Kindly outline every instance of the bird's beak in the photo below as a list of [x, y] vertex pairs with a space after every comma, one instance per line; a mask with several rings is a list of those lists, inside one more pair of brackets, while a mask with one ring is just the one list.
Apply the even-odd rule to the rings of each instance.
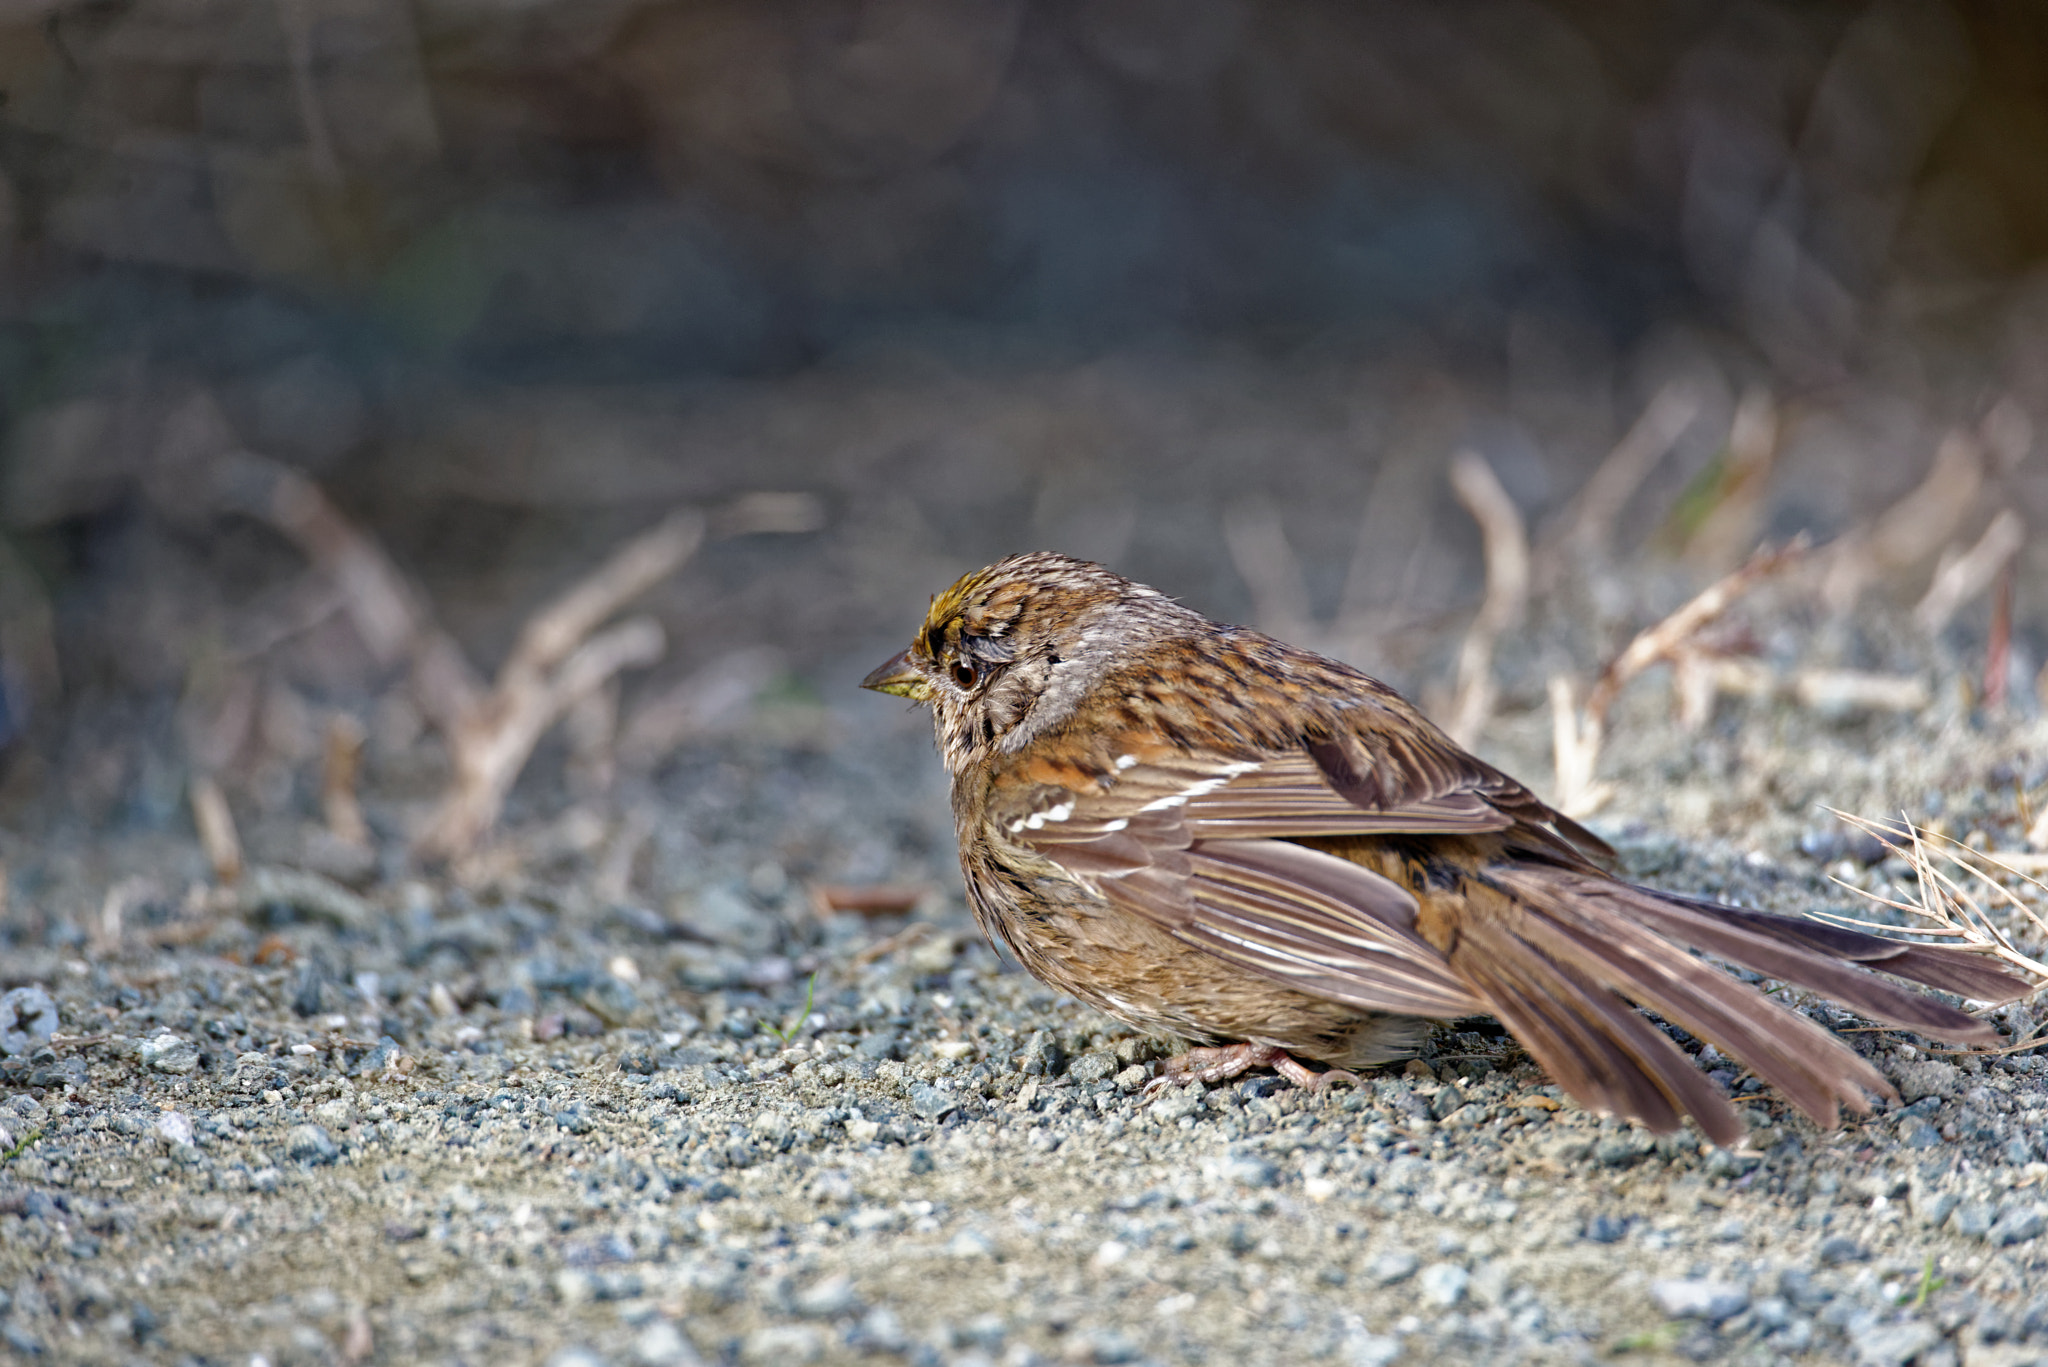
[[905, 650], [888, 660], [865, 677], [860, 686], [866, 689], [907, 698], [919, 702], [928, 701], [931, 695], [929, 684], [910, 663], [909, 651]]

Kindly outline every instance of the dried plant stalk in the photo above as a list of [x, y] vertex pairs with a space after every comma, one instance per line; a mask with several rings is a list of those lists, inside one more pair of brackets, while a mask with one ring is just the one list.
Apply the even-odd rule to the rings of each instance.
[[645, 617], [632, 619], [590, 637], [547, 675], [531, 670], [511, 671], [487, 700], [449, 735], [456, 782], [417, 840], [418, 851], [431, 856], [456, 857], [468, 851], [497, 818], [510, 789], [541, 736], [570, 708], [624, 669], [652, 664], [666, 650], [665, 638], [657, 622]]
[[233, 817], [220, 786], [210, 775], [199, 774], [190, 783], [189, 796], [198, 835], [217, 882], [223, 885], [232, 885], [240, 879], [244, 868], [243, 854]]
[[1580, 710], [1571, 679], [1559, 674], [1549, 680], [1549, 696], [1552, 708], [1556, 806], [1568, 816], [1583, 817], [1595, 813], [1612, 794], [1611, 785], [1595, 782], [1594, 775], [1602, 740], [1603, 722]]
[[[294, 540], [339, 593], [341, 604], [373, 656], [382, 664], [411, 663], [411, 685], [421, 711], [447, 738], [455, 776], [451, 789], [423, 829], [416, 846], [424, 854], [453, 857], [466, 853], [496, 820], [511, 786], [542, 735], [568, 712], [601, 692], [620, 671], [654, 662], [667, 648], [658, 624], [644, 617], [599, 630], [624, 605], [673, 572], [700, 548], [706, 519], [693, 509], [677, 512], [615, 553], [604, 564], [530, 618], [489, 691], [375, 540], [359, 531], [311, 481], [270, 459], [239, 451], [218, 457], [213, 468], [218, 502], [268, 521]], [[755, 495], [736, 503], [732, 518], [747, 531], [809, 528], [821, 514], [815, 500], [803, 495]], [[328, 821], [337, 835], [368, 834], [353, 797], [354, 775], [336, 766], [335, 736], [329, 735]]]
[[338, 713], [329, 719], [323, 750], [322, 790], [322, 811], [329, 830], [337, 839], [351, 846], [366, 847], [370, 844], [371, 832], [363, 815], [357, 795], [360, 760], [367, 733], [361, 722], [346, 713]]
[[529, 619], [500, 674], [498, 689], [505, 690], [516, 676], [541, 673], [561, 661], [586, 640], [595, 629], [627, 603], [675, 571], [698, 549], [704, 539], [704, 516], [688, 508], [673, 514], [657, 527], [631, 541], [597, 569]]
[[408, 584], [378, 544], [355, 527], [311, 480], [275, 461], [242, 450], [221, 457], [214, 470], [220, 503], [271, 523], [295, 542], [319, 570], [341, 590], [343, 605], [362, 640], [381, 665], [393, 665], [414, 652], [420, 637], [429, 630], [430, 618]]
[[[1866, 900], [1912, 915], [1927, 924], [1913, 929], [1918, 933], [1982, 951], [2048, 983], [2048, 964], [2020, 950], [2011, 932], [1992, 915], [1984, 900], [2003, 905], [2040, 941], [2048, 944], [2048, 918], [2002, 881], [2000, 877], [2018, 879], [2048, 901], [2048, 884], [2020, 870], [2000, 855], [1973, 849], [1964, 843], [1907, 821], [1895, 826], [1827, 808], [1841, 820], [1875, 837], [1892, 853], [1906, 860], [1915, 871], [1920, 901], [1912, 902], [1882, 897], [1836, 879], [1837, 883]], [[1895, 932], [1899, 928], [1839, 914], [1823, 918], [1864, 930]], [[1962, 877], [1947, 871], [1952, 865]]]
[[1969, 433], [1958, 431], [1944, 439], [1923, 481], [1868, 526], [1843, 535], [1831, 544], [1820, 591], [1825, 601], [1836, 612], [1847, 612], [1875, 578], [1882, 574], [1907, 569], [1934, 557], [1953, 537], [1957, 528], [1976, 504], [1987, 476], [1981, 445]]
[[1554, 574], [1558, 553], [1566, 549], [1583, 557], [1598, 557], [1607, 553], [1622, 511], [1650, 473], [1698, 418], [1702, 401], [1690, 386], [1674, 383], [1661, 389], [1587, 482], [1551, 537], [1547, 537], [1539, 577], [1547, 587]]
[[1751, 590], [1802, 558], [1809, 548], [1803, 536], [1781, 548], [1757, 550], [1742, 566], [1727, 574], [1663, 620], [1638, 634], [1603, 671], [1586, 699], [1588, 713], [1603, 721], [1622, 687], [1653, 664], [1671, 660], [1689, 642]]
[[1610, 791], [1593, 778], [1608, 715], [1622, 688], [1651, 665], [1668, 661], [1683, 666], [1690, 656], [1706, 654], [1696, 644], [1696, 637], [1748, 592], [1801, 559], [1808, 550], [1803, 536], [1780, 549], [1759, 549], [1746, 563], [1717, 581], [1660, 622], [1642, 631], [1603, 669], [1581, 709], [1574, 704], [1572, 683], [1561, 676], [1550, 681], [1558, 806], [1570, 816], [1590, 815], [1604, 801]]
[[1492, 665], [1494, 646], [1500, 634], [1512, 628], [1522, 617], [1529, 596], [1530, 554], [1523, 517], [1489, 465], [1477, 452], [1465, 451], [1456, 456], [1449, 476], [1454, 492], [1480, 528], [1487, 585], [1482, 605], [1461, 646], [1455, 696], [1447, 731], [1461, 746], [1472, 747], [1491, 715], [1496, 694]]
[[1982, 694], [1987, 708], [2000, 709], [2006, 702], [2011, 664], [2012, 617], [2015, 588], [2015, 562], [2008, 560], [1999, 575], [1994, 593], [1991, 624], [1987, 640]]
[[1975, 543], [1966, 551], [1946, 550], [1928, 590], [1915, 609], [1915, 623], [1931, 636], [1942, 631], [1959, 609], [1989, 589], [2024, 546], [2027, 534], [2025, 523], [2017, 513], [2008, 508], [1998, 512]]
[[1764, 517], [1764, 500], [1780, 443], [1779, 407], [1767, 390], [1755, 389], [1744, 396], [1734, 417], [1714, 501], [1686, 540], [1684, 555], [1690, 563], [1717, 572], [1724, 570], [1754, 546]]

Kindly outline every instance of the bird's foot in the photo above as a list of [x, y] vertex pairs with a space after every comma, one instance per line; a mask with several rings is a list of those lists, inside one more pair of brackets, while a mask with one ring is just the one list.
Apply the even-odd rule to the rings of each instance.
[[1314, 1072], [1277, 1045], [1251, 1041], [1228, 1045], [1192, 1048], [1163, 1062], [1161, 1074], [1148, 1085], [1148, 1093], [1191, 1082], [1210, 1084], [1229, 1080], [1255, 1068], [1269, 1067], [1304, 1089], [1316, 1092], [1336, 1082], [1358, 1083], [1357, 1075], [1340, 1069]]

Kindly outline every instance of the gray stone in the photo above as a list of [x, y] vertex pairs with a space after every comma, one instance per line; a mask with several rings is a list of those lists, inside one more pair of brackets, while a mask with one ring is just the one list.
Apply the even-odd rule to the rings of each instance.
[[58, 1007], [47, 991], [38, 985], [32, 984], [10, 990], [0, 997], [0, 1055], [15, 1057], [29, 1054], [52, 1038], [59, 1023]]
[[314, 1119], [331, 1130], [346, 1130], [352, 1128], [356, 1119], [354, 1103], [346, 1098], [333, 1098], [316, 1106], [313, 1111]]
[[200, 1052], [196, 1044], [168, 1032], [164, 1032], [141, 1043], [139, 1053], [142, 1063], [153, 1071], [174, 1075], [185, 1075], [196, 1071], [200, 1060]]
[[862, 1303], [849, 1278], [842, 1274], [824, 1278], [799, 1292], [794, 1299], [794, 1307], [799, 1314], [811, 1318], [827, 1319], [858, 1312], [862, 1308]]
[[1204, 1104], [1203, 1088], [1198, 1084], [1190, 1083], [1183, 1086], [1166, 1090], [1149, 1108], [1149, 1114], [1160, 1121], [1170, 1123], [1195, 1114]]
[[1423, 1268], [1418, 1279], [1418, 1286], [1424, 1298], [1435, 1306], [1449, 1308], [1458, 1304], [1463, 1298], [1470, 1281], [1470, 1273], [1464, 1268], [1454, 1263], [1436, 1263]]
[[1230, 1156], [1222, 1165], [1221, 1173], [1228, 1180], [1238, 1185], [1253, 1188], [1265, 1188], [1278, 1186], [1282, 1173], [1277, 1165], [1262, 1156], [1249, 1154]]
[[1981, 1238], [1988, 1234], [1994, 1221], [1994, 1210], [1988, 1203], [1980, 1201], [1969, 1201], [1959, 1204], [1947, 1222], [1957, 1233], [1966, 1237]]
[[1911, 1149], [1931, 1149], [1939, 1147], [1944, 1142], [1938, 1129], [1924, 1117], [1914, 1116], [1906, 1119], [1898, 1128], [1900, 1144]]
[[956, 1094], [942, 1090], [932, 1084], [920, 1082], [911, 1084], [908, 1090], [908, 1099], [912, 1110], [922, 1118], [937, 1121], [958, 1108], [960, 1100]]
[[1599, 1141], [1594, 1147], [1593, 1157], [1600, 1165], [1608, 1167], [1628, 1167], [1640, 1162], [1654, 1150], [1654, 1139], [1649, 1135], [1637, 1132], [1629, 1132]]
[[1087, 1084], [1110, 1079], [1118, 1070], [1118, 1063], [1114, 1055], [1105, 1051], [1096, 1051], [1080, 1055], [1069, 1066], [1067, 1074], [1078, 1083]]
[[1738, 1283], [1689, 1278], [1654, 1280], [1650, 1287], [1653, 1298], [1668, 1316], [1679, 1319], [1700, 1319], [1716, 1323], [1734, 1316], [1748, 1307], [1750, 1296], [1748, 1286]]
[[1013, 1057], [1017, 1071], [1028, 1076], [1052, 1076], [1058, 1074], [1063, 1055], [1049, 1033], [1042, 1030], [1034, 1033], [1026, 1043], [1025, 1047]]
[[656, 1318], [647, 1324], [635, 1339], [632, 1350], [634, 1361], [644, 1367], [700, 1367], [702, 1360], [692, 1344], [675, 1325], [666, 1319]]
[[825, 1340], [816, 1328], [800, 1325], [777, 1325], [759, 1328], [748, 1334], [741, 1346], [740, 1360], [755, 1367], [780, 1367], [784, 1364], [803, 1364], [819, 1361], [824, 1354]]
[[1922, 1225], [1936, 1229], [1946, 1222], [1958, 1206], [1960, 1198], [1953, 1191], [1937, 1191], [1915, 1187], [1909, 1194], [1910, 1209], [1915, 1219]]
[[2031, 1241], [2040, 1236], [2044, 1227], [2044, 1218], [2039, 1206], [2026, 1205], [2003, 1211], [1986, 1232], [1984, 1239], [1995, 1247], [2005, 1247]]
[[1618, 1242], [1626, 1236], [1630, 1222], [1625, 1218], [1602, 1213], [1594, 1215], [1587, 1220], [1584, 1229], [1584, 1237], [1591, 1242], [1609, 1244]]
[[720, 884], [704, 889], [691, 904], [676, 909], [680, 920], [703, 939], [749, 954], [764, 954], [775, 946], [777, 930], [774, 920], [756, 907], [748, 896], [731, 884]]
[[1933, 1325], [1916, 1319], [1894, 1324], [1875, 1324], [1850, 1333], [1850, 1341], [1859, 1367], [1903, 1367], [1940, 1341], [1941, 1335]]
[[1899, 1067], [1894, 1075], [1903, 1102], [1910, 1104], [1927, 1097], [1947, 1098], [1955, 1094], [1960, 1084], [1962, 1073], [1953, 1065], [1935, 1060], [1920, 1060]]
[[286, 1150], [288, 1157], [296, 1161], [317, 1165], [331, 1164], [340, 1156], [340, 1149], [327, 1130], [320, 1125], [307, 1123], [293, 1126], [286, 1135]]
[[1421, 1264], [1415, 1255], [1404, 1250], [1395, 1250], [1380, 1255], [1371, 1261], [1363, 1271], [1367, 1279], [1377, 1286], [1386, 1286], [1398, 1283], [1413, 1275]]
[[1348, 1336], [1341, 1345], [1339, 1360], [1347, 1367], [1389, 1367], [1401, 1358], [1405, 1349], [1402, 1340], [1394, 1336], [1364, 1333]]
[[1819, 1261], [1825, 1266], [1836, 1266], [1848, 1263], [1868, 1260], [1869, 1253], [1851, 1237], [1837, 1235], [1824, 1239], [1817, 1250]]
[[1097, 1328], [1074, 1335], [1067, 1343], [1069, 1359], [1104, 1365], [1133, 1363], [1139, 1360], [1141, 1351], [1136, 1341], [1129, 1335], [1120, 1330], [1112, 1328]]

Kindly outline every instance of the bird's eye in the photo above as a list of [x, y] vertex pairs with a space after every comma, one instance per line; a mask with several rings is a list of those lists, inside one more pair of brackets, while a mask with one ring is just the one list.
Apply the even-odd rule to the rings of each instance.
[[958, 686], [964, 689], [973, 687], [979, 676], [979, 671], [975, 665], [965, 660], [955, 660], [951, 666], [951, 675]]

